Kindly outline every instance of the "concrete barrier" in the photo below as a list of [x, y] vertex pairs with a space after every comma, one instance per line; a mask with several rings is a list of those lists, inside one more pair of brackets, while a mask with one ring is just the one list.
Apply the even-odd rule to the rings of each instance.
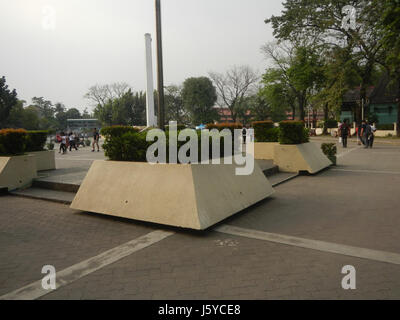
[[332, 165], [332, 163], [323, 153], [320, 147], [313, 143], [303, 143], [305, 144], [293, 145], [281, 145], [275, 146], [274, 152], [275, 154], [274, 163], [279, 166], [279, 170], [283, 172], [292, 172], [307, 171], [312, 174], [316, 173]]
[[105, 161], [100, 160], [93, 162], [70, 207], [74, 209], [162, 224], [191, 229], [203, 230], [248, 207], [266, 198], [274, 192], [270, 183], [256, 163], [253, 174], [246, 176], [235, 176], [235, 165], [224, 164], [218, 165], [201, 165], [159, 164], [153, 165], [146, 163]]
[[49, 151], [48, 150], [44, 151], [34, 152], [29, 152], [29, 154], [34, 156], [36, 160], [36, 165], [37, 171], [52, 170], [56, 169], [55, 158], [55, 151], [53, 150]]
[[7, 187], [9, 191], [22, 188], [28, 187], [32, 184], [32, 180], [37, 177], [36, 165], [36, 161], [34, 156], [30, 155], [21, 155], [23, 156], [0, 157], [0, 186]]
[[275, 146], [280, 144], [277, 142], [255, 142], [254, 145], [254, 157], [255, 159], [264, 160], [273, 160], [274, 158], [274, 150]]

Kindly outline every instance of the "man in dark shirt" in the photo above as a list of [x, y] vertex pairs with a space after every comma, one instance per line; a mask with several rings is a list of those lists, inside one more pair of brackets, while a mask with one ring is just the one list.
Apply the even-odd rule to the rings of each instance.
[[99, 153], [99, 144], [98, 144], [100, 136], [97, 130], [97, 128], [94, 128], [93, 133], [93, 141], [92, 148], [93, 146], [92, 152], [95, 152], [95, 145], [97, 145], [97, 150]]

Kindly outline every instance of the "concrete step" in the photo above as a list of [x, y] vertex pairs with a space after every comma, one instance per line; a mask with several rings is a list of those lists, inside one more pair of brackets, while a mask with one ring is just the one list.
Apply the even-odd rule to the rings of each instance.
[[32, 187], [27, 189], [14, 191], [10, 192], [10, 195], [12, 195], [30, 198], [50, 201], [62, 203], [66, 204], [70, 204], [75, 197], [75, 193], [55, 190], [44, 189], [35, 187]]

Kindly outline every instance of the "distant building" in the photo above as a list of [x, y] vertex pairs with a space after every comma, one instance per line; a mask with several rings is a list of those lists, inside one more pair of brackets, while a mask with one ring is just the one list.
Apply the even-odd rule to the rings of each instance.
[[67, 130], [81, 133], [79, 132], [92, 131], [94, 127], [95, 128], [99, 129], [100, 127], [100, 122], [96, 119], [68, 119], [67, 122]]
[[[398, 103], [396, 99], [397, 95], [397, 85], [391, 85], [389, 76], [385, 75], [380, 80], [377, 86], [371, 86], [367, 88], [366, 99], [364, 106], [364, 118], [367, 118], [367, 114], [375, 113], [378, 118], [378, 124], [394, 124], [397, 120], [397, 105]], [[355, 121], [355, 112], [357, 105], [360, 105], [360, 87], [353, 88], [355, 89], [350, 90], [344, 95], [341, 110], [340, 120], [348, 119], [351, 122]]]

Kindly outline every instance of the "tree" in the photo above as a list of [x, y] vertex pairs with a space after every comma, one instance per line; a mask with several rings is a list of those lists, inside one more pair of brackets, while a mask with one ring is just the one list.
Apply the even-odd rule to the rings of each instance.
[[306, 43], [302, 44], [297, 43], [291, 44], [287, 43], [269, 43], [262, 47], [262, 49], [267, 58], [271, 59], [274, 64], [274, 68], [269, 68], [263, 78], [263, 82], [267, 87], [265, 92], [273, 102], [277, 98], [282, 99], [291, 107], [294, 119], [295, 107], [294, 101], [295, 99], [299, 110], [299, 118], [304, 121], [305, 115], [305, 109], [307, 105], [309, 97], [320, 77], [322, 68], [319, 56], [315, 48], [311, 45]]
[[8, 85], [6, 85], [6, 79], [4, 76], [0, 78], [0, 128], [3, 128], [6, 124], [8, 118], [10, 114], [12, 107], [16, 105], [18, 100], [17, 99], [17, 93], [15, 89], [12, 90], [8, 89]]
[[[338, 47], [347, 47], [352, 49], [352, 57], [356, 62], [355, 67], [361, 79], [360, 100], [366, 101], [366, 91], [367, 87], [372, 81], [371, 77], [376, 63], [383, 60], [384, 52], [383, 47], [379, 40], [380, 36], [377, 27], [382, 11], [379, 4], [375, 8], [371, 7], [373, 3], [382, 3], [385, 1], [375, 1], [355, 0], [350, 3], [355, 7], [357, 14], [357, 23], [355, 28], [347, 28], [342, 24], [344, 16], [342, 12], [343, 8], [350, 4], [345, 0], [337, 0], [333, 1], [325, 0], [288, 0], [283, 4], [285, 9], [280, 16], [273, 16], [264, 22], [271, 23], [274, 30], [274, 34], [277, 39], [282, 40], [296, 41], [306, 39], [316, 44], [325, 46], [327, 48]], [[357, 122], [361, 122], [361, 109], [359, 106], [356, 111]]]
[[373, 4], [378, 5], [383, 5], [383, 9], [384, 11], [379, 22], [379, 29], [382, 35], [382, 44], [387, 54], [383, 64], [387, 69], [397, 86], [397, 102], [398, 106], [397, 117], [397, 136], [400, 137], [400, 36], [399, 38], [400, 30], [400, 0], [389, 0]]
[[191, 124], [195, 125], [212, 123], [220, 118], [218, 112], [214, 107], [217, 100], [217, 95], [216, 90], [209, 78], [205, 77], [200, 77], [196, 78], [189, 78], [185, 80], [183, 84], [182, 95], [184, 107], [186, 111], [190, 116], [190, 120]]
[[234, 66], [224, 74], [212, 72], [209, 75], [216, 87], [220, 106], [228, 108], [230, 110], [233, 121], [237, 121], [238, 112], [243, 104], [243, 100], [255, 92], [255, 85], [259, 80], [259, 76], [248, 66]]
[[118, 99], [122, 98], [131, 88], [127, 83], [121, 82], [122, 83], [117, 83], [102, 85], [97, 84], [89, 88], [88, 92], [83, 96], [87, 99], [93, 102], [97, 106], [99, 105], [103, 107], [111, 100]]
[[182, 94], [182, 88], [175, 85], [171, 85], [165, 88], [165, 119], [167, 124], [171, 121], [175, 121], [179, 124], [186, 125], [190, 123], [189, 117], [186, 111], [185, 111]]
[[142, 92], [136, 92], [135, 94], [129, 89], [124, 95], [118, 98], [110, 99], [103, 105], [98, 104], [94, 111], [94, 115], [106, 126], [117, 125], [134, 125], [141, 126], [146, 125], [146, 95]]

